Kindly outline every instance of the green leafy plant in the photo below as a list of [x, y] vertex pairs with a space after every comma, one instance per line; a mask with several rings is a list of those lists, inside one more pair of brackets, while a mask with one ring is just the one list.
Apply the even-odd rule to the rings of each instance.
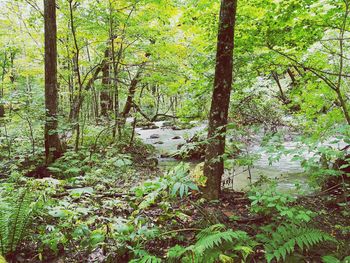
[[341, 260], [336, 257], [335, 257], [331, 255], [327, 255], [322, 257], [322, 262], [325, 263], [349, 263], [350, 261], [350, 256], [347, 256], [345, 257]]
[[29, 233], [27, 227], [29, 223], [32, 218], [35, 203], [34, 196], [28, 188], [21, 188], [17, 190], [13, 189], [10, 191], [5, 191], [7, 196], [0, 196], [0, 211], [1, 209], [0, 218], [0, 253], [3, 255], [7, 255], [15, 252], [18, 246], [25, 236]]
[[160, 263], [162, 262], [161, 259], [155, 256], [149, 254], [147, 251], [143, 250], [134, 250], [134, 253], [137, 258], [131, 260], [130, 263]]
[[322, 242], [329, 241], [335, 241], [331, 236], [317, 229], [310, 228], [306, 227], [302, 227], [292, 224], [285, 224], [273, 229], [271, 226], [265, 227], [265, 233], [257, 235], [257, 240], [261, 242], [264, 245], [266, 261], [271, 262], [274, 258], [278, 261], [282, 259], [286, 261], [287, 255], [291, 254], [299, 248], [302, 252], [305, 248], [309, 248]]
[[302, 222], [309, 222], [314, 214], [313, 212], [302, 207], [294, 206], [292, 205], [296, 198], [289, 194], [278, 192], [276, 189], [276, 184], [273, 184], [268, 187], [269, 188], [264, 190], [253, 188], [249, 194], [249, 198], [251, 201], [251, 211], [255, 213], [261, 214], [265, 216], [270, 216], [274, 219], [278, 220], [283, 219], [293, 222], [297, 223]]
[[145, 182], [140, 186], [134, 188], [133, 190], [137, 198], [143, 198], [138, 207], [140, 209], [144, 209], [155, 203], [155, 202], [161, 195], [173, 197], [179, 196], [181, 198], [188, 195], [191, 190], [199, 191], [198, 186], [194, 183], [192, 178], [189, 175], [189, 164], [181, 163], [175, 167], [171, 170], [163, 177], [158, 178], [152, 181]]
[[218, 224], [219, 225], [214, 225], [201, 231], [196, 237], [197, 239], [196, 243], [187, 247], [184, 247], [177, 245], [169, 249], [167, 256], [173, 262], [194, 262], [216, 262], [217, 260], [224, 259], [228, 262], [232, 262], [234, 258], [241, 258], [245, 260], [249, 254], [253, 252], [254, 241], [252, 242], [246, 232], [240, 231], [227, 230], [224, 225]]
[[181, 163], [178, 165], [167, 174], [166, 176], [167, 180], [168, 178], [170, 191], [172, 196], [176, 196], [178, 194], [181, 198], [188, 195], [188, 194], [190, 190], [194, 190], [198, 191], [199, 190], [197, 185], [193, 182], [189, 175], [189, 165], [184, 163]]

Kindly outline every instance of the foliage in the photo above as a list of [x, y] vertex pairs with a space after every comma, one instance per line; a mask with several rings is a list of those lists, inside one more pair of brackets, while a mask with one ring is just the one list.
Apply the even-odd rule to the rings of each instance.
[[130, 261], [128, 262], [133, 263], [160, 263], [162, 262], [161, 259], [155, 256], [153, 256], [147, 253], [146, 251], [142, 250], [136, 250], [135, 253], [137, 258]]
[[309, 248], [318, 244], [322, 242], [330, 241], [334, 241], [334, 238], [327, 234], [319, 230], [306, 227], [300, 227], [293, 224], [283, 224], [272, 230], [271, 226], [268, 228], [266, 233], [257, 235], [257, 239], [264, 244], [265, 253], [266, 261], [271, 262], [274, 258], [279, 262], [282, 258], [285, 262], [287, 255], [295, 253], [297, 247], [302, 250]]
[[252, 189], [250, 192], [249, 198], [252, 202], [251, 203], [251, 211], [255, 213], [261, 214], [267, 216], [271, 216], [277, 222], [281, 220], [289, 222], [297, 223], [304, 222], [309, 222], [314, 214], [314, 213], [301, 207], [296, 206], [292, 204], [297, 199], [289, 194], [278, 192], [276, 188], [276, 183], [268, 186], [267, 189]]
[[326, 255], [328, 256], [323, 256], [322, 258], [322, 262], [325, 263], [345, 263], [350, 262], [350, 256], [345, 257], [341, 260], [340, 260], [337, 258], [331, 255]]
[[224, 225], [213, 225], [208, 228], [203, 230], [196, 236], [197, 240], [195, 244], [185, 248], [178, 245], [169, 249], [168, 254], [169, 259], [178, 262], [177, 260], [181, 260], [181, 262], [218, 262], [216, 261], [225, 259], [225, 262], [233, 262], [234, 258], [241, 257], [244, 261], [251, 252], [252, 254], [254, 244], [245, 232], [241, 231], [226, 230]]
[[158, 198], [162, 195], [168, 195], [172, 197], [178, 196], [181, 198], [185, 197], [191, 192], [189, 190], [198, 191], [198, 187], [192, 180], [189, 175], [189, 165], [185, 163], [180, 163], [167, 173], [164, 177], [158, 178], [152, 181], [145, 182], [140, 186], [134, 188], [135, 196], [142, 199], [141, 203], [138, 205], [138, 209], [145, 209], [154, 204]]
[[[68, 262], [92, 261], [100, 249], [104, 261], [160, 262], [164, 251], [148, 251], [157, 240], [174, 246], [168, 252], [168, 258], [175, 262], [254, 261], [260, 250], [253, 241], [259, 241], [264, 247], [268, 261], [283, 261], [290, 255], [332, 239], [312, 226], [326, 214], [329, 218], [341, 214], [341, 222], [349, 217], [349, 163], [350, 126], [349, 115], [350, 29], [349, 16], [350, 4], [348, 0], [262, 0], [238, 1], [237, 21], [235, 30], [234, 81], [228, 117], [226, 150], [222, 157], [228, 170], [247, 166], [253, 170], [260, 155], [260, 145], [267, 157], [266, 164], [272, 165], [287, 156], [304, 169], [305, 184], [312, 183], [311, 191], [324, 191], [321, 195], [337, 204], [335, 210], [327, 200], [322, 202], [323, 214], [302, 206], [297, 191], [292, 194], [280, 193], [276, 184], [254, 187], [247, 193], [251, 204], [244, 203], [233, 217], [239, 219], [241, 210], [247, 209], [248, 215], [261, 221], [241, 225], [234, 221], [248, 233], [217, 225], [204, 229], [192, 240], [195, 229], [188, 238], [176, 232], [187, 224], [196, 226], [197, 200], [200, 186], [206, 186], [202, 163], [193, 168], [185, 162], [165, 172], [147, 163], [154, 142], [138, 138], [139, 123], [149, 122], [153, 128], [158, 120], [170, 122], [175, 130], [192, 128], [194, 119], [205, 125], [213, 86], [220, 1], [200, 0], [75, 0], [56, 0], [59, 102], [58, 107], [58, 133], [66, 152], [60, 159], [46, 167], [44, 149], [45, 96], [44, 91], [43, 16], [42, 3], [38, 0], [0, 0], [0, 255], [15, 254], [22, 243], [30, 239], [23, 248], [33, 254], [27, 257], [48, 261], [64, 250]], [[205, 127], [195, 140], [178, 150], [184, 156], [199, 152], [202, 159], [208, 142]], [[348, 251], [322, 251], [323, 262], [347, 262]], [[338, 221], [329, 233], [345, 237], [349, 235], [349, 227]], [[335, 196], [326, 191], [337, 185]], [[174, 234], [164, 237], [168, 227]], [[27, 188], [27, 183], [36, 186]], [[131, 108], [126, 110], [129, 100]]]
[[25, 187], [17, 189], [14, 189], [12, 185], [7, 187], [0, 197], [0, 205], [1, 209], [0, 222], [0, 249], [1, 254], [5, 256], [15, 252], [20, 244], [23, 240], [29, 233], [28, 228], [29, 223], [30, 225], [32, 219], [36, 201], [35, 198], [37, 198], [31, 191], [29, 187]]

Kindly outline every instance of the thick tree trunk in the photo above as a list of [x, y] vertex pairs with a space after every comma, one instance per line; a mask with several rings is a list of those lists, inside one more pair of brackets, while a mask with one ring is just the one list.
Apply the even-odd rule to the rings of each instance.
[[225, 150], [225, 138], [226, 128], [233, 74], [233, 60], [234, 38], [234, 30], [237, 4], [237, 0], [222, 0], [221, 2], [219, 26], [217, 48], [214, 87], [209, 119], [208, 143], [206, 151], [204, 170], [204, 174], [207, 178], [206, 187], [203, 188], [204, 197], [210, 200], [218, 199], [221, 191], [221, 179], [224, 172], [224, 163], [222, 157]]
[[57, 118], [58, 108], [58, 98], [57, 75], [57, 49], [56, 36], [57, 32], [56, 19], [56, 7], [55, 0], [44, 0], [45, 37], [45, 106], [46, 110], [45, 131], [45, 145], [46, 163], [49, 164], [62, 155], [62, 148], [58, 133], [57, 132], [58, 122]]

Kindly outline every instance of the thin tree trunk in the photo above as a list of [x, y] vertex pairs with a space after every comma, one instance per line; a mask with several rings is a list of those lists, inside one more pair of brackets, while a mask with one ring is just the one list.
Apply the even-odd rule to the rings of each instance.
[[218, 199], [221, 191], [221, 181], [224, 170], [224, 163], [222, 156], [225, 150], [225, 137], [231, 89], [232, 88], [233, 68], [234, 31], [236, 14], [237, 0], [221, 0], [220, 16], [217, 46], [216, 63], [214, 87], [209, 119], [208, 142], [206, 152], [204, 170], [204, 174], [207, 178], [206, 186], [203, 189], [204, 197], [210, 200]]
[[348, 1], [344, 1], [346, 6], [345, 15], [344, 14], [343, 24], [340, 31], [339, 42], [339, 53], [340, 57], [339, 68], [338, 80], [336, 86], [336, 92], [345, 118], [348, 124], [350, 125], [350, 117], [346, 102], [344, 98], [341, 89], [342, 85], [342, 76], [344, 68], [344, 58], [343, 60], [344, 54], [344, 40], [345, 30], [350, 9], [349, 3]]
[[80, 134], [80, 121], [79, 119], [80, 115], [80, 111], [83, 101], [82, 93], [83, 87], [83, 86], [80, 69], [80, 61], [79, 63], [80, 55], [80, 47], [79, 49], [76, 33], [76, 29], [74, 24], [73, 5], [73, 0], [69, 0], [70, 23], [72, 36], [73, 36], [73, 40], [75, 49], [74, 54], [74, 59], [73, 57], [74, 62], [73, 65], [74, 69], [73, 69], [77, 79], [78, 89], [78, 93], [73, 102], [73, 121], [75, 121], [74, 125], [76, 130], [75, 147], [75, 151], [77, 152], [79, 148]]
[[3, 104], [2, 99], [4, 95], [4, 82], [6, 71], [7, 57], [7, 53], [5, 49], [5, 51], [4, 58], [2, 68], [2, 74], [1, 79], [2, 85], [1, 83], [0, 98], [0, 118], [4, 117], [5, 115], [5, 111], [4, 102]]
[[280, 95], [280, 97], [283, 103], [286, 104], [288, 100], [287, 99], [282, 88], [282, 86], [279, 79], [278, 74], [274, 71], [272, 71], [271, 74], [273, 77], [279, 89]]
[[[101, 73], [103, 73], [102, 84], [103, 89], [100, 94], [100, 102], [101, 112], [101, 116], [107, 117], [108, 115], [108, 110], [110, 109], [110, 105], [112, 105], [112, 100], [110, 96], [110, 71], [110, 67], [109, 63], [105, 63]], [[105, 51], [105, 61], [108, 61], [110, 57], [110, 51], [108, 47]]]
[[288, 74], [291, 79], [292, 83], [292, 85], [294, 85], [296, 81], [295, 75], [294, 74], [290, 68], [288, 68], [287, 71]]
[[56, 9], [56, 5], [55, 0], [44, 0], [45, 33], [45, 106], [46, 110], [45, 131], [45, 147], [46, 163], [49, 164], [62, 155], [62, 148], [58, 133], [57, 134], [58, 122], [57, 118], [58, 104], [57, 72], [57, 42]]
[[133, 100], [139, 80], [143, 67], [145, 64], [144, 62], [139, 68], [136, 74], [132, 80], [130, 84], [128, 92], [128, 96], [122, 113], [122, 123], [120, 124], [124, 125], [126, 123], [126, 119], [128, 116], [133, 105]]

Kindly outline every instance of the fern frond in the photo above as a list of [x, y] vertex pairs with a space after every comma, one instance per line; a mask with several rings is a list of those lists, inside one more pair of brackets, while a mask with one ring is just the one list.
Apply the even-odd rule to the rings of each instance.
[[33, 201], [33, 197], [29, 193], [27, 188], [19, 190], [19, 194], [17, 200], [13, 200], [12, 212], [9, 219], [9, 230], [10, 234], [9, 245], [9, 249], [11, 252], [15, 250], [20, 240], [22, 239], [24, 231], [27, 225], [30, 215], [32, 211], [31, 204]]
[[246, 239], [248, 238], [246, 233], [242, 231], [237, 231], [227, 230], [229, 231], [221, 232], [215, 232], [198, 240], [196, 244], [195, 243], [196, 251], [198, 254], [202, 254], [207, 250], [215, 248], [213, 247], [218, 247], [222, 245], [224, 242], [229, 243], [234, 243], [235, 240], [241, 240]]
[[176, 245], [168, 250], [167, 254], [167, 258], [172, 262], [178, 262], [175, 260], [179, 259], [184, 256], [184, 255], [187, 251], [187, 249], [179, 245]]
[[293, 253], [298, 246], [302, 251], [305, 248], [309, 248], [315, 245], [325, 241], [335, 241], [331, 236], [317, 229], [310, 228], [304, 227], [299, 227], [295, 225], [284, 225], [277, 228], [275, 232], [270, 235], [270, 240], [266, 242], [266, 236], [260, 239], [265, 241], [264, 247], [266, 252], [265, 256], [267, 261], [271, 262], [275, 257], [278, 262], [281, 259], [285, 260], [287, 255]]
[[5, 255], [9, 253], [13, 253], [16, 249], [19, 243], [23, 238], [24, 234], [26, 233], [26, 229], [33, 210], [32, 208], [33, 200], [34, 200], [33, 196], [27, 188], [22, 188], [17, 191], [14, 191], [5, 198], [0, 199], [0, 207], [1, 211], [0, 216], [0, 254]]
[[8, 234], [9, 211], [9, 208], [7, 203], [4, 199], [0, 199], [0, 212], [1, 210], [0, 217], [0, 255], [5, 255], [6, 251], [7, 253], [8, 241], [9, 232]]
[[246, 244], [251, 241], [246, 232], [240, 231], [226, 230], [224, 225], [220, 224], [217, 224], [202, 230], [197, 236], [197, 241], [196, 243], [185, 248], [180, 246], [176, 246], [168, 250], [168, 258], [173, 262], [209, 263], [216, 262], [221, 258], [226, 260], [235, 257], [239, 257], [238, 252], [244, 251], [245, 254], [240, 258], [245, 258], [250, 253], [248, 247], [241, 244]]
[[200, 231], [197, 235], [197, 239], [201, 239], [210, 235], [217, 232], [226, 230], [226, 229], [225, 225], [221, 224], [217, 224], [213, 225]]
[[132, 263], [161, 263], [161, 259], [155, 256], [148, 254], [148, 252], [144, 250], [134, 250], [134, 252], [137, 257], [136, 259], [132, 259], [132, 260], [128, 262]]

